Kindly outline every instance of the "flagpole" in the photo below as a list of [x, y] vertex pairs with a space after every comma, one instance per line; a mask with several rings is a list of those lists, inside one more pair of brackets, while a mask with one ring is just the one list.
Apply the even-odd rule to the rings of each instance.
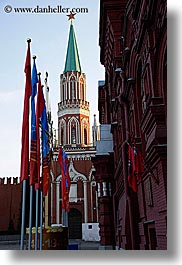
[[33, 195], [33, 185], [30, 185], [30, 204], [29, 208], [30, 206], [29, 213], [29, 239], [28, 246], [28, 250], [31, 250], [32, 236], [32, 209]]
[[26, 81], [25, 85], [24, 106], [23, 114], [22, 133], [22, 140], [21, 159], [20, 176], [21, 182], [23, 182], [22, 206], [22, 210], [21, 231], [21, 240], [20, 249], [24, 251], [24, 241], [25, 221], [25, 212], [26, 192], [26, 181], [28, 178], [29, 155], [29, 99], [31, 95], [31, 66], [30, 53], [31, 55], [30, 49], [30, 45], [31, 39], [27, 39], [28, 46], [27, 51], [25, 66]]
[[65, 211], [65, 209], [62, 209], [62, 222], [63, 226], [68, 227], [68, 213], [69, 212]]
[[20, 250], [24, 250], [24, 235], [25, 219], [25, 209], [26, 193], [26, 180], [23, 180], [23, 191], [22, 206], [22, 214], [21, 229], [21, 243]]
[[40, 130], [40, 116], [41, 118], [40, 111], [40, 106], [41, 102], [40, 101], [41, 97], [41, 93], [40, 89], [41, 83], [40, 77], [41, 73], [38, 73], [39, 78], [38, 79], [38, 87], [37, 104], [36, 122], [37, 136], [37, 141], [38, 139], [37, 146], [37, 153], [38, 171], [38, 183], [35, 184], [36, 188], [36, 226], [35, 243], [35, 250], [38, 250], [38, 233], [39, 215], [40, 217], [39, 208], [39, 198], [40, 180], [40, 144], [39, 140]]
[[[43, 191], [42, 193], [43, 185], [43, 173], [42, 176], [42, 181], [40, 187], [40, 250], [42, 250], [42, 230], [43, 214]], [[41, 153], [40, 151], [40, 162], [41, 160], [40, 167], [40, 172], [42, 172], [43, 168], [43, 154], [42, 156], [43, 151], [43, 145], [42, 141], [41, 142], [40, 140], [41, 146], [41, 148], [40, 148], [42, 151]], [[42, 125], [41, 125], [40, 129], [41, 141], [42, 139]], [[43, 84], [41, 87], [43, 88]]]
[[43, 193], [41, 190], [40, 195], [40, 250], [42, 250], [42, 232], [43, 218]]
[[31, 250], [32, 236], [32, 220], [33, 202], [33, 190], [34, 184], [33, 186], [36, 177], [35, 166], [36, 160], [32, 152], [32, 145], [36, 138], [36, 124], [35, 105], [35, 97], [37, 93], [37, 85], [38, 81], [37, 74], [36, 65], [35, 63], [36, 57], [35, 55], [31, 58], [33, 58], [33, 62], [32, 79], [32, 83], [31, 81], [32, 86], [31, 105], [31, 142], [30, 161], [30, 199], [29, 218], [29, 235], [28, 250]]
[[39, 202], [39, 191], [40, 190], [36, 189], [36, 226], [35, 241], [35, 250], [38, 250], [38, 218], [39, 220], [38, 215], [39, 217], [38, 212], [39, 206], [38, 208]]

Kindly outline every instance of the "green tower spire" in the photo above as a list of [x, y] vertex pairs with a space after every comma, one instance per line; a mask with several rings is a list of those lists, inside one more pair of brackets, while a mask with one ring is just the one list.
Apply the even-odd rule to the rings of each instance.
[[65, 65], [64, 74], [65, 72], [74, 71], [81, 72], [81, 67], [79, 57], [78, 49], [77, 45], [76, 38], [74, 30], [72, 23], [71, 22], [70, 28], [68, 44], [67, 50], [66, 61]]

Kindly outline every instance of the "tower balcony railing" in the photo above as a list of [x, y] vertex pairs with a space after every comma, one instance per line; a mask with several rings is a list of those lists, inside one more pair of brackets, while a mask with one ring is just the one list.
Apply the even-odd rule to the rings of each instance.
[[89, 102], [84, 100], [78, 99], [67, 99], [69, 100], [60, 101], [62, 102], [58, 103], [58, 109], [61, 110], [67, 108], [75, 108], [73, 107], [83, 108], [89, 110]]

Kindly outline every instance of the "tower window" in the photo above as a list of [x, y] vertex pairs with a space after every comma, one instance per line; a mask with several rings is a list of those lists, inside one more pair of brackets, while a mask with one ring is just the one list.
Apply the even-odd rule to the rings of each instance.
[[84, 144], [87, 145], [87, 131], [88, 130], [84, 129]]
[[72, 128], [72, 129], [71, 133], [72, 131], [71, 138], [71, 142], [72, 144], [76, 144], [76, 128]]
[[62, 127], [61, 132], [61, 145], [64, 145], [64, 129]]
[[76, 94], [75, 83], [76, 82], [72, 81], [72, 99], [75, 99], [76, 98]]

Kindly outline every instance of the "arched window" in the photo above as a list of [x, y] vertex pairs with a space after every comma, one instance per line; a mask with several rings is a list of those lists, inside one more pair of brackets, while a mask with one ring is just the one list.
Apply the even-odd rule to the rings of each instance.
[[72, 85], [72, 99], [76, 99], [76, 94], [75, 81], [71, 81]]
[[70, 99], [76, 99], [76, 77], [73, 75], [71, 75], [70, 80], [70, 94], [69, 92], [70, 96]]
[[83, 100], [84, 100], [85, 95], [84, 94], [84, 81], [82, 77], [80, 79], [80, 99]]
[[68, 144], [79, 144], [80, 142], [80, 124], [77, 118], [75, 117], [71, 117], [68, 122]]
[[66, 143], [66, 123], [64, 119], [62, 119], [59, 123], [59, 141], [58, 139], [59, 145], [65, 145]]
[[64, 145], [64, 130], [65, 129], [61, 128], [61, 145]]
[[74, 127], [72, 127], [71, 134], [71, 142], [72, 144], [76, 144], [76, 128]]
[[84, 144], [87, 145], [87, 131], [88, 130], [84, 129]]

